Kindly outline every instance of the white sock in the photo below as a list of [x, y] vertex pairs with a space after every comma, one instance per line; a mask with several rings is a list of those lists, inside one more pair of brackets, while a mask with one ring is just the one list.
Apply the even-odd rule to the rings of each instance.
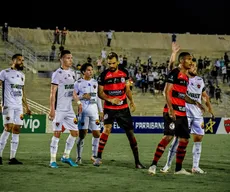
[[64, 152], [63, 157], [65, 158], [69, 158], [70, 153], [74, 145], [76, 138], [77, 137], [73, 137], [70, 133], [68, 137], [69, 138], [67, 138]]
[[79, 137], [78, 136], [77, 143], [77, 152], [76, 150], [77, 158], [76, 156], [77, 159], [82, 157], [83, 148], [84, 144], [84, 139], [82, 139]]
[[4, 130], [2, 134], [1, 133], [0, 142], [0, 157], [2, 157], [3, 151], [4, 149], [10, 134], [11, 133]]
[[192, 154], [193, 152], [193, 168], [197, 168], [199, 167], [199, 163], [200, 159], [202, 146], [202, 142], [194, 142], [193, 147]]
[[98, 138], [92, 137], [92, 156], [95, 157], [97, 156], [98, 147], [100, 138]]
[[179, 141], [180, 140], [176, 137], [175, 136], [171, 144], [168, 152], [167, 161], [166, 165], [170, 167], [171, 167], [172, 162], [176, 154], [177, 149]]
[[19, 134], [16, 134], [12, 133], [11, 147], [10, 158], [10, 159], [15, 158], [18, 147], [19, 141]]
[[51, 140], [50, 149], [50, 154], [51, 160], [50, 158], [50, 163], [55, 162], [56, 162], [56, 156], [58, 149], [59, 138], [58, 138], [54, 136], [53, 136]]

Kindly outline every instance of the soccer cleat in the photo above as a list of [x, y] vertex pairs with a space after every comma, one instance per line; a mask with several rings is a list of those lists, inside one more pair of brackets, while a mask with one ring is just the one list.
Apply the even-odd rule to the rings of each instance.
[[2, 157], [0, 157], [0, 165], [4, 164], [2, 162]]
[[93, 165], [99, 167], [101, 163], [102, 163], [100, 158], [96, 158], [94, 162], [93, 161]]
[[51, 162], [50, 165], [51, 168], [58, 168], [58, 166], [56, 162]]
[[154, 175], [156, 174], [156, 165], [153, 165], [149, 167], [148, 172], [149, 174]]
[[[94, 163], [96, 161], [97, 157], [95, 156], [91, 156], [91, 161]], [[102, 164], [101, 160], [100, 163], [101, 164]]]
[[23, 163], [19, 161], [15, 158], [13, 158], [9, 160], [8, 164], [11, 165], [16, 165], [23, 164]]
[[186, 171], [186, 170], [182, 168], [181, 170], [174, 173], [175, 174], [179, 175], [180, 174], [187, 175], [191, 175], [191, 173]]
[[61, 160], [63, 163], [66, 163], [73, 167], [77, 167], [79, 165], [77, 164], [74, 162], [73, 162], [71, 158], [66, 158], [62, 157]]
[[170, 166], [166, 165], [161, 169], [160, 168], [160, 172], [164, 173], [168, 173], [170, 169]]
[[76, 164], [82, 164], [82, 160], [79, 156], [76, 161]]
[[136, 163], [135, 168], [140, 169], [145, 169], [146, 167], [139, 162], [140, 163]]
[[199, 168], [199, 167], [197, 168], [192, 168], [192, 173], [199, 174], [206, 174], [206, 172]]

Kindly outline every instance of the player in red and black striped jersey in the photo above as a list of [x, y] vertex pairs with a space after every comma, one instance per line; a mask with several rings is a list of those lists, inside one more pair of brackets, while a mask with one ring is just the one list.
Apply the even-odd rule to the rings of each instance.
[[185, 102], [196, 104], [194, 100], [189, 100], [187, 96], [186, 96], [188, 81], [189, 80], [187, 74], [188, 70], [192, 65], [192, 58], [190, 54], [186, 52], [181, 52], [178, 58], [179, 62], [179, 67], [174, 69], [168, 74], [166, 86], [165, 90], [166, 104], [163, 115], [164, 117], [164, 123], [165, 127], [164, 130], [164, 135], [157, 147], [152, 163], [148, 171], [151, 174], [156, 174], [156, 169], [157, 163], [162, 155], [166, 147], [172, 139], [174, 135], [180, 138], [179, 144], [177, 149], [175, 174], [186, 174], [186, 175], [190, 174], [186, 170], [182, 169], [182, 163], [184, 159], [186, 152], [186, 148], [188, 144], [188, 140], [190, 137], [190, 132], [186, 115]]
[[146, 168], [139, 162], [139, 156], [138, 151], [137, 142], [134, 135], [134, 129], [131, 115], [128, 103], [127, 102], [127, 96], [130, 102], [130, 106], [133, 111], [135, 110], [135, 105], [132, 97], [132, 93], [130, 89], [130, 84], [128, 71], [124, 68], [119, 67], [118, 55], [114, 52], [109, 53], [107, 58], [109, 67], [108, 69], [101, 73], [98, 79], [98, 96], [105, 101], [104, 104], [104, 127], [103, 132], [100, 137], [97, 159], [94, 163], [95, 166], [99, 166], [101, 161], [103, 151], [109, 135], [111, 131], [113, 122], [116, 121], [120, 127], [124, 129], [130, 144], [134, 156], [136, 168]]

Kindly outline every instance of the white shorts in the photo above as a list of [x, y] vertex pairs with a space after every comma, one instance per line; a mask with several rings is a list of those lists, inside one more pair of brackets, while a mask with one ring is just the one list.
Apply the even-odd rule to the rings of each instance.
[[71, 111], [64, 112], [56, 111], [55, 113], [55, 117], [52, 123], [53, 131], [62, 131], [62, 124], [65, 128], [65, 129], [69, 130], [78, 131], [78, 119], [77, 119], [75, 114], [73, 110], [69, 110]]
[[204, 126], [204, 122], [203, 118], [200, 118], [188, 117], [188, 123], [189, 127], [191, 130], [190, 134], [191, 132], [191, 134], [204, 135], [205, 133]]
[[2, 110], [3, 124], [3, 125], [13, 123], [11, 124], [19, 125], [23, 125], [23, 108], [21, 107], [10, 107], [4, 106]]
[[100, 130], [101, 129], [99, 117], [98, 113], [97, 113], [93, 116], [88, 116], [83, 113], [81, 115], [80, 113], [78, 120], [79, 118], [78, 126], [80, 131], [80, 129], [90, 129], [92, 131], [96, 130]]

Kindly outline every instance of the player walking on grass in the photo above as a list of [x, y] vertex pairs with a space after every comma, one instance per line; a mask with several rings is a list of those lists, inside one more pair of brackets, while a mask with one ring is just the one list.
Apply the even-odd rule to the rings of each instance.
[[51, 84], [50, 101], [50, 110], [49, 119], [52, 120], [52, 125], [54, 133], [51, 140], [50, 149], [50, 168], [58, 168], [56, 161], [56, 157], [58, 149], [58, 145], [63, 125], [70, 133], [67, 139], [63, 156], [61, 157], [61, 161], [70, 165], [74, 167], [78, 166], [70, 157], [70, 153], [75, 143], [76, 138], [78, 135], [78, 122], [75, 113], [73, 109], [72, 102], [73, 98], [77, 102], [79, 111], [81, 114], [82, 108], [81, 103], [76, 94], [73, 94], [74, 88], [75, 77], [74, 73], [70, 68], [72, 65], [73, 60], [71, 52], [68, 50], [63, 50], [60, 55], [61, 67], [54, 72], [52, 76]]
[[[201, 157], [202, 143], [202, 139], [205, 133], [204, 128], [203, 113], [200, 108], [195, 105], [193, 105], [186, 103], [186, 112], [188, 120], [189, 128], [191, 129], [191, 133], [193, 137], [193, 142], [194, 140], [192, 152], [193, 156], [193, 160], [192, 173], [198, 173], [202, 174], [207, 173], [199, 167], [200, 157]], [[209, 96], [207, 94], [205, 90], [205, 85], [203, 80], [201, 77], [197, 76], [197, 70], [196, 63], [197, 62], [193, 61], [193, 65], [191, 69], [189, 71], [189, 83], [188, 87], [187, 94], [190, 98], [195, 100], [201, 103], [202, 97], [208, 109], [208, 111], [211, 115], [214, 120], [214, 115], [211, 104], [209, 100]], [[176, 149], [178, 145], [178, 141], [179, 141], [177, 137], [174, 137], [169, 149], [166, 165], [160, 171], [164, 173], [168, 172], [171, 166], [173, 160], [176, 154]]]
[[185, 103], [186, 101], [192, 104], [196, 104], [200, 107], [203, 107], [199, 103], [193, 100], [186, 96], [188, 81], [187, 71], [191, 68], [192, 64], [192, 58], [190, 54], [186, 52], [181, 52], [178, 58], [179, 62], [179, 67], [175, 68], [168, 74], [167, 78], [165, 91], [166, 103], [163, 114], [165, 127], [164, 130], [164, 135], [159, 143], [155, 152], [153, 160], [151, 165], [147, 171], [151, 174], [156, 174], [157, 163], [161, 157], [164, 152], [166, 147], [172, 139], [175, 134], [179, 139], [179, 143], [177, 148], [176, 163], [175, 174], [182, 174], [189, 175], [190, 173], [186, 171], [186, 170], [182, 168], [182, 164], [186, 153], [186, 148], [188, 144], [190, 136], [190, 131], [188, 125], [188, 121], [186, 116]]
[[10, 156], [9, 164], [23, 164], [15, 158], [19, 143], [19, 137], [20, 129], [23, 124], [23, 106], [24, 104], [26, 114], [31, 114], [26, 98], [24, 88], [25, 80], [25, 76], [23, 72], [22, 73], [24, 59], [21, 54], [16, 54], [12, 56], [12, 63], [11, 68], [5, 69], [0, 72], [0, 84], [3, 87], [2, 92], [3, 96], [1, 105], [2, 109], [2, 113], [4, 129], [1, 135], [0, 140], [0, 166], [2, 163], [2, 157], [5, 146], [9, 137], [10, 133], [12, 133], [11, 143]]
[[133, 111], [135, 110], [135, 105], [132, 97], [132, 93], [130, 89], [129, 76], [128, 72], [126, 69], [118, 67], [119, 63], [118, 56], [114, 51], [108, 54], [107, 60], [109, 67], [108, 69], [101, 73], [98, 79], [99, 88], [98, 89], [98, 95], [101, 99], [105, 101], [104, 104], [104, 128], [102, 133], [100, 136], [97, 158], [93, 165], [99, 166], [102, 158], [102, 154], [112, 128], [112, 125], [116, 119], [119, 126], [124, 129], [130, 144], [131, 149], [132, 149], [135, 161], [135, 166], [140, 169], [145, 168], [140, 162], [139, 159], [138, 148], [136, 139], [134, 135], [134, 129], [131, 115], [127, 101], [127, 96], [130, 101], [130, 106]]
[[98, 82], [94, 79], [92, 78], [93, 74], [93, 68], [92, 64], [86, 63], [82, 65], [81, 69], [82, 75], [83, 73], [83, 78], [75, 82], [74, 87], [74, 94], [78, 94], [80, 101], [81, 99], [82, 107], [82, 113], [80, 114], [78, 119], [79, 137], [77, 140], [77, 155], [76, 162], [79, 164], [83, 163], [82, 162], [82, 156], [84, 141], [84, 139], [88, 131], [88, 129], [90, 129], [92, 133], [92, 153], [91, 160], [94, 161], [96, 157], [98, 148], [100, 133], [101, 128], [100, 123], [102, 119], [103, 115], [102, 102], [100, 98], [99, 98], [97, 94], [98, 90]]

